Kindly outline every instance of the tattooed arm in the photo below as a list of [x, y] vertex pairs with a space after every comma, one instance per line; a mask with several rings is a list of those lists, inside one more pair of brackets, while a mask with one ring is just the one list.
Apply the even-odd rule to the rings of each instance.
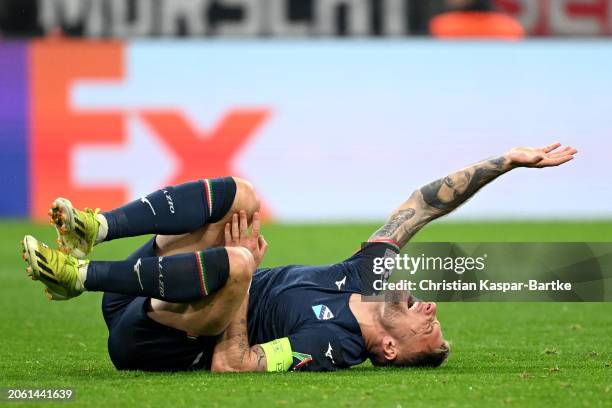
[[236, 315], [227, 328], [217, 343], [214, 351], [211, 370], [215, 372], [225, 372], [266, 371], [267, 367], [267, 363], [265, 353], [260, 345], [249, 346], [247, 323], [248, 295], [247, 295]]
[[425, 225], [435, 219], [451, 212], [475, 194], [478, 190], [504, 173], [517, 167], [528, 167], [539, 168], [557, 166], [572, 159], [577, 150], [571, 147], [555, 150], [560, 147], [560, 142], [541, 148], [522, 147], [513, 149], [504, 155], [488, 159], [480, 162], [428, 184], [415, 191], [406, 202], [393, 212], [385, 224], [370, 237], [370, 241], [389, 239], [394, 240], [401, 248]]

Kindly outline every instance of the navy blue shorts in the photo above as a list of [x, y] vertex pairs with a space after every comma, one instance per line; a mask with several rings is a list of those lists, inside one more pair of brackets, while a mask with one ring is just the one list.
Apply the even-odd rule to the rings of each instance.
[[[186, 332], [169, 327], [152, 320], [147, 314], [150, 309], [150, 298], [144, 297], [136, 297], [112, 293], [104, 293], [102, 301], [102, 312], [109, 331], [108, 346], [109, 355], [116, 368], [122, 370], [171, 371], [178, 371], [204, 369], [209, 369], [217, 337], [199, 337], [189, 336]], [[156, 257], [155, 238], [152, 238], [127, 258], [136, 260], [145, 257]]]

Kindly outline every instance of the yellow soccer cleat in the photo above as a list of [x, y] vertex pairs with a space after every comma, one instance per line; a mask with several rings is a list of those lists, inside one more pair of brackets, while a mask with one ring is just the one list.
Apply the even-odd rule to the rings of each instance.
[[26, 268], [26, 272], [33, 280], [37, 280], [41, 282], [46, 286], [45, 293], [50, 300], [66, 300], [80, 295], [84, 289], [84, 282], [79, 271], [80, 268], [85, 267], [90, 262], [86, 260], [80, 260], [72, 256], [50, 248], [45, 244], [36, 240], [33, 236], [26, 235], [22, 242], [22, 253], [23, 259], [29, 264]]
[[49, 212], [52, 222], [57, 232], [59, 249], [63, 252], [81, 259], [87, 256], [91, 251], [96, 243], [96, 240], [100, 223], [97, 217], [99, 209], [94, 210], [87, 208], [83, 211], [75, 209], [69, 200], [60, 197], [53, 201], [52, 207]]

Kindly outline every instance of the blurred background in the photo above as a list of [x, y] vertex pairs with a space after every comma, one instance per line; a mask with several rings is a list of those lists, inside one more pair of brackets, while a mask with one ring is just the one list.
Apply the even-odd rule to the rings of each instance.
[[599, 219], [612, 217], [612, 190], [605, 175], [609, 173], [612, 81], [612, 0], [0, 0], [0, 182], [11, 197], [0, 201], [0, 217], [43, 219], [53, 198], [62, 193], [78, 205], [108, 209], [165, 185], [206, 177], [236, 175], [251, 180], [259, 190], [267, 219], [285, 222], [380, 221], [416, 187], [460, 167], [518, 145], [542, 145], [556, 140], [578, 147], [580, 159], [563, 168], [535, 173], [521, 170], [490, 187], [452, 217], [460, 219]]

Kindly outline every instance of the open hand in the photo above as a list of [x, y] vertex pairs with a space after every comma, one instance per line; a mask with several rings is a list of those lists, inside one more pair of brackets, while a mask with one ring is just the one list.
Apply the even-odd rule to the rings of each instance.
[[558, 149], [562, 144], [557, 142], [541, 148], [523, 147], [518, 147], [509, 151], [506, 156], [509, 160], [511, 166], [516, 167], [527, 167], [540, 168], [558, 166], [573, 159], [578, 150], [570, 146]]
[[237, 214], [233, 214], [231, 223], [226, 223], [225, 228], [225, 246], [230, 247], [236, 247], [241, 246], [247, 248], [252, 254], [257, 266], [261, 263], [267, 249], [268, 245], [260, 231], [261, 224], [258, 211], [253, 214], [252, 227], [251, 234], [248, 230], [248, 222], [246, 212], [243, 210]]

